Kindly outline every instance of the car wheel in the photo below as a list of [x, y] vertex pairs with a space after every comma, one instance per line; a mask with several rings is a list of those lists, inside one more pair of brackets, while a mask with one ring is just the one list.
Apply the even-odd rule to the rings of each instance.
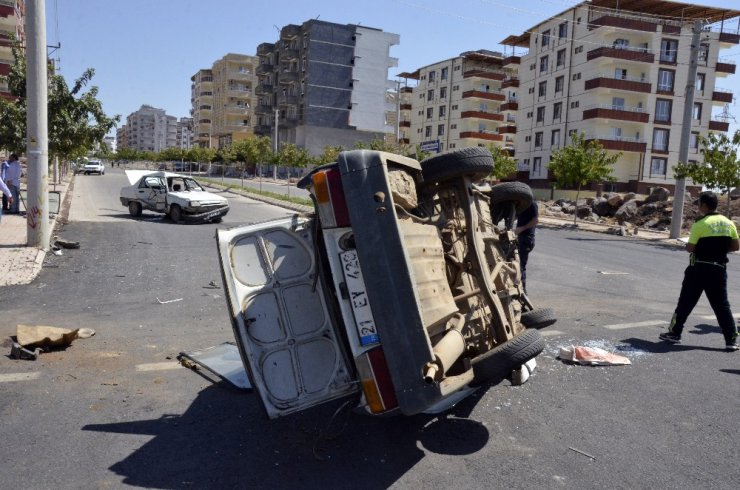
[[542, 308], [525, 312], [521, 314], [521, 322], [527, 329], [541, 329], [553, 325], [557, 320], [556, 314], [552, 308]]
[[422, 173], [425, 183], [439, 182], [456, 178], [463, 176], [468, 176], [474, 180], [479, 180], [489, 175], [493, 171], [494, 165], [493, 159], [489, 150], [481, 147], [472, 147], [457, 150], [447, 153], [427, 158], [420, 163], [422, 168]]
[[510, 375], [513, 370], [535, 357], [543, 351], [545, 345], [544, 340], [538, 330], [527, 329], [523, 333], [479, 356], [471, 360], [474, 373], [474, 379], [473, 384], [480, 385], [485, 383], [499, 381]]
[[214, 223], [221, 223], [223, 221], [222, 217], [218, 217], [214, 219], [211, 221]]
[[140, 203], [135, 201], [130, 201], [128, 205], [130, 215], [133, 217], [140, 217], [142, 214], [142, 208]]
[[517, 215], [530, 206], [534, 198], [531, 188], [527, 184], [520, 182], [506, 182], [494, 185], [491, 189], [490, 196], [491, 209], [503, 203], [515, 203]]
[[182, 213], [180, 206], [176, 205], [172, 205], [170, 208], [169, 215], [170, 219], [175, 223], [179, 223], [181, 221], [181, 217]]

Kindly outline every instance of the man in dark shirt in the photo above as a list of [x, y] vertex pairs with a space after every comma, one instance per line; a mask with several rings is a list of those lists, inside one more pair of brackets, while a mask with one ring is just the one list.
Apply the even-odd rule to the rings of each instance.
[[690, 254], [690, 263], [686, 270], [677, 306], [667, 332], [661, 333], [658, 338], [676, 344], [680, 343], [682, 330], [689, 315], [704, 292], [716, 316], [725, 338], [727, 351], [738, 351], [737, 338], [737, 329], [728, 299], [726, 266], [728, 251], [740, 251], [740, 243], [735, 223], [716, 212], [718, 201], [716, 194], [712, 192], [702, 192], [699, 197], [698, 203], [700, 211], [704, 216], [692, 225], [686, 249]]
[[517, 243], [519, 254], [521, 273], [521, 278], [523, 287], [526, 293], [526, 268], [529, 254], [533, 249], [535, 245], [535, 230], [538, 223], [538, 207], [536, 201], [533, 200], [532, 204], [517, 216], [517, 225], [514, 231], [517, 236]]

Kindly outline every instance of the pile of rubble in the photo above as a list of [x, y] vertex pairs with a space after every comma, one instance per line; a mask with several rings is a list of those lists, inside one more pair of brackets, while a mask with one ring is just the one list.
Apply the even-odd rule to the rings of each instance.
[[[599, 197], [591, 197], [583, 199], [579, 199], [577, 203], [567, 199], [560, 199], [556, 201], [544, 201], [540, 203], [540, 215], [572, 219], [575, 212], [579, 221], [590, 223], [598, 223], [614, 227], [614, 232], [623, 235], [636, 235], [639, 228], [655, 231], [669, 231], [673, 209], [673, 199], [668, 189], [657, 187], [648, 196], [632, 193], [606, 193]], [[687, 231], [699, 216], [694, 203], [695, 199], [687, 192], [685, 197], [684, 214], [684, 227]], [[723, 213], [726, 202], [723, 198], [720, 203], [719, 211]], [[740, 216], [740, 212], [733, 211], [732, 216]], [[737, 205], [740, 209], [740, 204], [733, 203], [732, 211]]]

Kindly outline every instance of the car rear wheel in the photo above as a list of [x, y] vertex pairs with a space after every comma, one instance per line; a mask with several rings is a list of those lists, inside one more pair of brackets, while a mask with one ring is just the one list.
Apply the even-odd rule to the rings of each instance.
[[520, 182], [505, 182], [492, 186], [490, 195], [492, 208], [504, 203], [515, 203], [517, 215], [530, 206], [533, 200], [533, 194], [531, 189], [527, 184]]
[[474, 384], [478, 385], [490, 382], [500, 381], [510, 375], [512, 371], [541, 353], [545, 345], [544, 340], [538, 330], [526, 329], [523, 333], [479, 356], [471, 360], [474, 373]]
[[140, 217], [142, 214], [142, 208], [140, 203], [135, 201], [130, 201], [128, 205], [130, 215], [133, 217]]
[[479, 180], [491, 174], [494, 167], [493, 159], [489, 150], [481, 147], [471, 147], [457, 150], [447, 153], [427, 158], [420, 163], [422, 168], [422, 173], [425, 183], [429, 183], [440, 182], [464, 176], [468, 176], [474, 180]]
[[177, 205], [172, 205], [170, 208], [169, 215], [170, 219], [175, 223], [180, 223], [182, 214], [182, 212], [181, 208]]
[[526, 328], [533, 329], [541, 329], [553, 325], [557, 320], [556, 314], [552, 308], [542, 308], [525, 312], [521, 314], [521, 322]]

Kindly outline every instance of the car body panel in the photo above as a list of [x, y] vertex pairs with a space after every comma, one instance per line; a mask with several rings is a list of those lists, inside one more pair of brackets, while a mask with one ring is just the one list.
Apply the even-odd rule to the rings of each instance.
[[95, 160], [88, 161], [83, 167], [82, 170], [85, 174], [93, 173], [97, 173], [101, 175], [105, 173], [105, 166], [101, 161]]
[[317, 268], [312, 242], [312, 220], [289, 218], [269, 222], [216, 231], [222, 273], [235, 335], [245, 365], [270, 419], [285, 415], [331, 400], [357, 392], [359, 388], [327, 306], [323, 284], [316, 280]]

